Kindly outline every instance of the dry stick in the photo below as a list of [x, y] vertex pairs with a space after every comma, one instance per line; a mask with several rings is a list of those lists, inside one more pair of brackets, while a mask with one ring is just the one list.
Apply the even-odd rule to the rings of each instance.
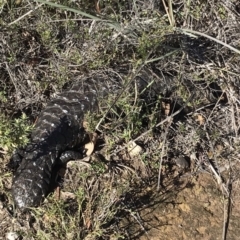
[[[232, 128], [233, 128], [235, 132], [235, 136], [238, 137], [238, 129], [235, 119], [235, 115], [234, 106], [235, 104], [236, 110], [237, 110], [237, 105], [234, 101], [236, 98], [235, 97], [231, 92], [232, 88], [230, 87], [229, 87], [230, 89], [229, 93], [231, 100], [231, 104], [232, 102], [231, 106], [232, 114], [231, 113], [232, 119]], [[236, 116], [237, 119], [239, 117], [237, 116]], [[239, 111], [235, 111], [237, 112]], [[233, 91], [234, 93], [234, 90]]]
[[197, 37], [192, 34], [194, 34], [205, 37], [218, 43], [222, 45], [239, 54], [240, 54], [240, 50], [237, 49], [233, 47], [226, 43], [222, 42], [222, 41], [208, 35], [207, 34], [192, 30], [188, 29], [186, 29], [176, 28], [176, 30], [181, 32], [182, 33], [191, 35], [193, 37]]
[[170, 25], [173, 26], [175, 25], [174, 14], [173, 16], [172, 1], [170, 0], [168, 0], [168, 6], [167, 8], [166, 4], [164, 0], [162, 0], [165, 10], [169, 20]]
[[157, 191], [161, 190], [160, 189], [161, 179], [162, 163], [165, 149], [165, 146], [167, 134], [168, 126], [165, 131], [164, 138], [161, 150], [162, 150], [161, 153], [159, 164], [158, 180]]
[[184, 26], [188, 25], [187, 24], [188, 17], [191, 1], [192, 0], [187, 0], [187, 1], [184, 6], [185, 10], [184, 13], [185, 11], [185, 17], [184, 20], [185, 18], [183, 25]]
[[170, 56], [175, 53], [179, 52], [180, 49], [175, 49], [177, 50], [174, 50], [162, 56], [156, 58], [150, 59], [145, 61], [145, 64], [150, 63], [157, 61], [158, 61], [165, 58], [166, 57]]
[[139, 214], [140, 213], [136, 213], [137, 216], [135, 216], [135, 214], [130, 212], [131, 216], [137, 221], [142, 229], [145, 233], [147, 237], [148, 240], [150, 240], [148, 232], [146, 230], [141, 222], [142, 222], [140, 217]]
[[224, 212], [223, 221], [223, 227], [222, 236], [222, 240], [226, 240], [227, 226], [226, 227], [227, 223], [226, 225], [227, 221], [227, 217], [228, 219], [227, 214], [227, 209], [226, 205], [228, 205], [224, 202], [226, 201], [223, 201]]
[[169, 20], [170, 25], [173, 26], [172, 24], [172, 20], [168, 11], [168, 9], [164, 0], [162, 0], [165, 10]]
[[171, 20], [171, 25], [174, 26], [175, 25], [175, 21], [173, 13], [172, 2], [172, 0], [168, 0], [169, 13]]
[[[119, 164], [117, 165], [123, 168], [125, 168], [134, 174], [138, 177], [138, 176], [135, 170], [130, 167], [127, 166], [123, 164]], [[119, 167], [119, 169], [120, 169], [120, 168]]]
[[[168, 126], [165, 131], [164, 137], [162, 145], [160, 158], [159, 165], [158, 180], [157, 191], [161, 190], [160, 189], [161, 180], [162, 164], [164, 154], [165, 150], [165, 145], [167, 136], [168, 130], [171, 124], [171, 122], [169, 122]], [[176, 103], [176, 100], [175, 102], [174, 106]], [[172, 108], [174, 109], [175, 106]]]
[[[186, 106], [186, 104], [184, 104], [180, 109], [171, 115], [167, 117], [159, 123], [157, 124], [156, 125], [145, 132], [138, 137], [131, 141], [136, 141], [143, 137], [144, 136], [149, 133], [155, 128], [160, 126], [164, 123], [166, 122], [170, 122], [174, 116], [178, 115]], [[187, 102], [187, 103], [192, 99], [193, 95], [194, 94], [192, 94]]]
[[12, 75], [11, 71], [7, 62], [5, 62], [5, 65], [10, 78], [15, 88], [16, 92], [18, 92], [18, 89], [13, 76]]
[[211, 106], [216, 105], [216, 103], [212, 103], [205, 105], [201, 107], [200, 107], [197, 109], [187, 114], [187, 116], [189, 116], [201, 110]]
[[[238, 135], [238, 130], [235, 119], [234, 112], [234, 107], [232, 103], [231, 108], [232, 112], [231, 116], [232, 120], [232, 123], [235, 133], [236, 138]], [[237, 109], [237, 106], [236, 107]]]
[[229, 193], [227, 198], [227, 202], [226, 205], [224, 201], [224, 220], [223, 225], [222, 240], [226, 240], [227, 238], [227, 232], [229, 224], [231, 210], [232, 202], [231, 196], [232, 186], [232, 181], [231, 176], [228, 184]]
[[15, 23], [19, 21], [25, 17], [30, 14], [34, 11], [39, 8], [43, 5], [45, 4], [43, 3], [35, 7], [34, 8], [23, 15], [19, 17], [19, 18], [8, 24], [8, 26], [10, 26]]
[[[210, 118], [213, 113], [214, 109], [219, 105], [217, 104], [221, 101], [221, 97], [222, 97], [224, 93], [222, 93], [220, 97], [216, 103], [213, 109], [210, 114], [206, 120], [205, 126], [204, 128], [206, 132], [206, 136], [209, 142], [212, 153], [213, 153], [214, 161], [217, 163], [216, 155], [214, 153], [214, 148], [212, 143], [210, 139], [210, 137], [207, 131], [206, 130], [206, 125], [208, 122]], [[229, 193], [227, 188], [220, 174], [220, 173], [217, 172], [211, 162], [209, 160], [209, 167], [215, 176], [217, 180], [218, 183], [226, 193], [228, 195]]]
[[46, 21], [46, 23], [59, 22], [74, 21], [94, 21], [92, 19], [86, 18], [69, 18], [67, 19], [59, 19]]
[[[216, 171], [213, 165], [209, 160], [208, 163], [209, 167], [215, 176], [219, 185], [221, 186], [222, 190], [224, 190], [227, 195], [229, 195], [229, 193], [228, 189], [225, 184], [221, 176], [221, 174]], [[209, 142], [209, 143], [212, 153], [214, 153], [214, 149], [208, 133], [205, 128], [206, 134], [206, 136]], [[217, 164], [216, 156], [217, 155], [213, 154], [214, 160]]]
[[210, 114], [206, 120], [206, 124], [207, 124], [214, 111], [220, 102], [224, 94], [224, 91], [218, 99], [216, 103], [214, 103], [215, 105], [212, 110]]

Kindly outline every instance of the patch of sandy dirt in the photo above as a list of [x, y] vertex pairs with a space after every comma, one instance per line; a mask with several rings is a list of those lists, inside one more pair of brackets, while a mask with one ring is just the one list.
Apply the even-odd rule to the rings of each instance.
[[[122, 221], [123, 226], [128, 228], [128, 232], [130, 239], [150, 240], [162, 240], [166, 239], [177, 240], [181, 239], [208, 240], [213, 240], [222, 239], [224, 220], [224, 205], [226, 206], [227, 201], [220, 190], [218, 185], [210, 174], [201, 174], [198, 176], [187, 176], [185, 173], [185, 176], [180, 177], [178, 183], [176, 190], [170, 189], [159, 195], [152, 207], [148, 207], [139, 212], [127, 220]], [[233, 203], [230, 215], [230, 219], [226, 239], [232, 240], [239, 239], [240, 222], [239, 193], [233, 195]], [[233, 184], [233, 189], [238, 190], [238, 184], [237, 182]]]

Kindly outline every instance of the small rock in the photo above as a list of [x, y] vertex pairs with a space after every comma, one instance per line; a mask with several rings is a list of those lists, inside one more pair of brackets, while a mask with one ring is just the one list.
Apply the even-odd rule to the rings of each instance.
[[10, 232], [6, 234], [6, 239], [9, 240], [18, 240], [19, 239], [19, 235], [15, 232]]
[[190, 167], [189, 161], [183, 156], [180, 156], [176, 158], [175, 161], [177, 166], [181, 168], [185, 169]]
[[130, 143], [129, 141], [128, 148], [128, 152], [131, 157], [133, 157], [139, 155], [142, 151], [143, 150], [141, 146], [137, 145], [135, 142], [131, 141]]

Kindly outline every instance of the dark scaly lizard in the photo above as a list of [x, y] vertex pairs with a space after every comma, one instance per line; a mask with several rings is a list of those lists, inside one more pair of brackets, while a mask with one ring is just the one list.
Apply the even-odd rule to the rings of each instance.
[[[14, 174], [12, 186], [12, 193], [14, 201], [17, 207], [21, 209], [38, 206], [43, 200], [49, 192], [52, 178], [52, 173], [53, 169], [57, 164], [61, 164], [73, 159], [81, 158], [83, 154], [70, 150], [82, 143], [84, 137], [83, 120], [84, 113], [94, 111], [98, 108], [97, 99], [97, 93], [95, 90], [83, 89], [82, 83], [73, 87], [69, 90], [61, 93], [56, 98], [49, 102], [44, 110], [40, 114], [31, 136], [30, 143], [24, 148], [24, 152], [20, 165]], [[20, 158], [20, 155], [16, 156]]]
[[[104, 75], [98, 74], [89, 78], [83, 79], [75, 84], [72, 88], [59, 94], [56, 98], [49, 102], [45, 109], [39, 115], [37, 122], [31, 135], [30, 142], [21, 152], [19, 151], [14, 154], [15, 157], [20, 164], [15, 173], [13, 178], [12, 189], [13, 200], [18, 208], [23, 209], [39, 206], [40, 204], [50, 191], [53, 175], [53, 170], [55, 166], [63, 164], [70, 160], [78, 159], [82, 157], [81, 153], [73, 151], [74, 148], [79, 147], [82, 143], [84, 138], [83, 119], [85, 113], [97, 111], [98, 105], [98, 100], [107, 96], [116, 94], [123, 85], [122, 80], [118, 73], [114, 73], [111, 71]], [[141, 93], [149, 82], [155, 81], [155, 77], [149, 71], [145, 70], [134, 77]]]

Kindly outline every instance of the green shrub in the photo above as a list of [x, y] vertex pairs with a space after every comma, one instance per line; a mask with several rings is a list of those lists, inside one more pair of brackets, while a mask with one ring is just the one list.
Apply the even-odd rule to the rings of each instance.
[[18, 146], [22, 146], [27, 145], [29, 132], [32, 130], [32, 126], [28, 124], [28, 120], [27, 116], [24, 114], [19, 118], [11, 120], [7, 119], [4, 115], [0, 115], [0, 148], [4, 149], [5, 151], [12, 152], [14, 148]]

